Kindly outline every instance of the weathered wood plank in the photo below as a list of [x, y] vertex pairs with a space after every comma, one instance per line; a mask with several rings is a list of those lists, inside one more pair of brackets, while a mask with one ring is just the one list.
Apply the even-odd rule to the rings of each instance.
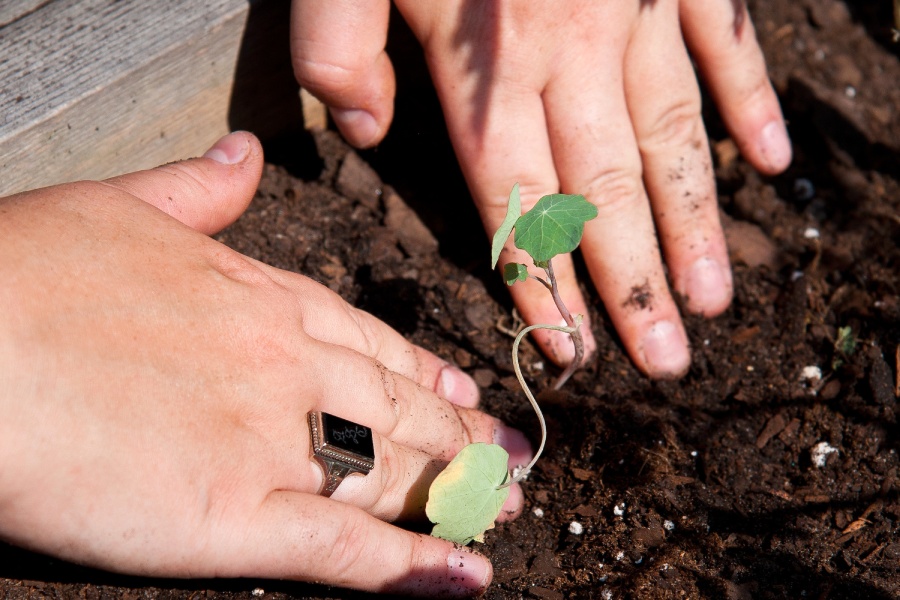
[[101, 178], [200, 154], [223, 133], [239, 128], [253, 130], [263, 137], [299, 124], [303, 114], [290, 68], [288, 29], [289, 3], [276, 0], [209, 0], [203, 3], [183, 3], [176, 0], [56, 0], [0, 29], [0, 195], [71, 180]]
[[4, 0], [0, 5], [0, 27], [8, 24], [28, 14], [52, 0]]

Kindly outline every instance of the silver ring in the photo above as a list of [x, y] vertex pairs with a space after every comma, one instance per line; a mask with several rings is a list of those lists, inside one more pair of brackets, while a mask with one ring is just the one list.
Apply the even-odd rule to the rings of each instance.
[[330, 497], [346, 476], [353, 474], [367, 475], [374, 467], [374, 448], [371, 429], [324, 412], [309, 412], [308, 419], [312, 443], [312, 456], [323, 466], [324, 478], [319, 494], [325, 497]]

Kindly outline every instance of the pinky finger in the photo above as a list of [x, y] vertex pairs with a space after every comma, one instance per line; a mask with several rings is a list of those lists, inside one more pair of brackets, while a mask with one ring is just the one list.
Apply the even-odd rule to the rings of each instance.
[[268, 495], [244, 539], [223, 530], [219, 543], [221, 571], [231, 576], [249, 576], [310, 581], [371, 592], [440, 597], [465, 597], [477, 595], [485, 590], [492, 578], [492, 565], [484, 556], [441, 539], [410, 532], [380, 521], [360, 509], [318, 496], [281, 491]]

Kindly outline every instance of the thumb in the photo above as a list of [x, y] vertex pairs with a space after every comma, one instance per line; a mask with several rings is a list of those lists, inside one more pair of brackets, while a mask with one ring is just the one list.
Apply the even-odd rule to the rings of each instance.
[[248, 206], [259, 183], [263, 165], [263, 151], [258, 139], [249, 132], [235, 132], [221, 138], [201, 157], [168, 164], [153, 169], [131, 173], [107, 179], [105, 183], [128, 193], [156, 207], [194, 229], [206, 234], [215, 233], [234, 222]]
[[374, 146], [383, 138], [392, 120], [395, 83], [393, 68], [385, 51], [390, 8], [389, 0], [293, 0], [291, 15], [291, 51], [295, 75], [300, 85], [328, 106], [333, 120], [344, 136], [352, 145], [363, 148]]

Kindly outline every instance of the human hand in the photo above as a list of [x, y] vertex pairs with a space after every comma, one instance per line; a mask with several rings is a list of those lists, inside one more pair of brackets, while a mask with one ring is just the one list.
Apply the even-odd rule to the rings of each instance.
[[[455, 150], [489, 236], [504, 218], [509, 190], [519, 182], [525, 211], [547, 192], [582, 193], [599, 208], [599, 218], [587, 223], [581, 247], [586, 265], [626, 349], [639, 369], [656, 378], [678, 377], [689, 369], [690, 355], [687, 336], [667, 282], [663, 257], [674, 287], [690, 311], [712, 317], [726, 309], [732, 297], [732, 277], [719, 217], [710, 151], [700, 112], [700, 94], [690, 57], [697, 62], [728, 129], [749, 162], [766, 175], [781, 172], [791, 160], [791, 150], [781, 112], [744, 4], [738, 0], [632, 0], [628, 2], [476, 1], [425, 2], [398, 0], [396, 4], [424, 47]], [[384, 50], [389, 10], [389, 1], [293, 0], [292, 51], [298, 81], [327, 104], [338, 127], [350, 143], [368, 147], [380, 141], [392, 120], [393, 72]], [[556, 323], [560, 318], [552, 301], [538, 283], [531, 281], [510, 290], [525, 321]], [[563, 297], [571, 312], [587, 314], [570, 257], [553, 261]], [[549, 332], [534, 333], [543, 350], [560, 365], [570, 361], [574, 353], [566, 335]], [[509, 242], [501, 261], [529, 263]], [[589, 351], [597, 346], [588, 325], [584, 328]]]
[[[118, 572], [169, 577], [263, 577], [308, 580], [373, 591], [465, 596], [483, 589], [491, 581], [491, 564], [482, 556], [442, 540], [405, 531], [382, 521], [422, 517], [430, 481], [468, 441], [500, 442], [510, 450], [512, 464], [524, 463], [531, 455], [525, 437], [474, 408], [479, 395], [472, 379], [308, 278], [254, 262], [204, 235], [224, 227], [242, 212], [252, 197], [262, 169], [262, 147], [247, 133], [226, 136], [203, 157], [99, 182], [80, 182], [24, 193], [0, 201], [0, 376], [0, 538], [66, 559]], [[324, 475], [311, 456], [307, 412], [325, 411], [372, 428], [376, 467], [366, 476], [348, 476], [330, 499], [317, 495]], [[509, 518], [522, 509], [521, 491], [516, 489], [504, 508]]]

